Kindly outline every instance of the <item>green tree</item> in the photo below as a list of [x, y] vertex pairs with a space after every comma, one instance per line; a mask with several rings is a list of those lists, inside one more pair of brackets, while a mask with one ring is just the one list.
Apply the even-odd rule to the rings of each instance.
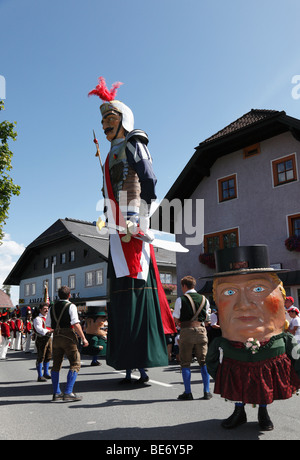
[[[15, 141], [17, 136], [15, 129], [16, 122], [12, 123], [7, 121], [0, 122], [0, 245], [4, 236], [3, 227], [5, 225], [12, 196], [20, 194], [20, 187], [13, 182], [13, 180], [8, 173], [12, 168], [11, 162], [13, 154], [13, 152], [9, 150], [8, 140], [11, 139]], [[0, 113], [4, 108], [4, 103], [0, 99]]]
[[1, 289], [3, 291], [10, 297], [11, 290], [11, 286], [9, 285], [3, 285]]

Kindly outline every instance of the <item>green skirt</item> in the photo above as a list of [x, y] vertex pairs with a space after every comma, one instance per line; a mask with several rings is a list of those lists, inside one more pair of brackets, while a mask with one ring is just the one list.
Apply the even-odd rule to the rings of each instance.
[[111, 258], [109, 256], [108, 270], [108, 274], [110, 286], [110, 301], [107, 306], [108, 318], [108, 328], [106, 361], [108, 365], [118, 370], [164, 366], [168, 366], [168, 357], [165, 336], [162, 322], [155, 274], [152, 262], [150, 262], [149, 272], [147, 281], [132, 278], [128, 277], [116, 278]]

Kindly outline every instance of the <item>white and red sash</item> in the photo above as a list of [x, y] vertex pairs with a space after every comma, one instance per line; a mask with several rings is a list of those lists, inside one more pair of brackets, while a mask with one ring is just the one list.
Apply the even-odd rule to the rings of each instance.
[[[110, 248], [112, 260], [117, 278], [125, 276], [133, 278], [147, 280], [149, 271], [150, 259], [153, 265], [158, 293], [162, 322], [165, 334], [175, 333], [176, 329], [174, 321], [160, 278], [159, 272], [155, 258], [154, 249], [152, 245], [136, 238], [132, 237], [129, 243], [124, 243], [121, 239], [125, 234], [110, 228]], [[106, 201], [108, 222], [113, 224], [113, 226], [126, 228], [126, 222], [118, 204], [114, 196], [109, 173], [109, 154], [105, 162], [104, 187]]]
[[[110, 234], [110, 247], [111, 255], [116, 275], [117, 278], [126, 276], [134, 278], [147, 280], [149, 268], [150, 254], [150, 250], [149, 243], [147, 243], [135, 238], [131, 238], [130, 242], [124, 243], [121, 239], [124, 234], [115, 230], [114, 228], [109, 228]], [[126, 222], [118, 204], [114, 196], [109, 171], [109, 157], [108, 155], [105, 165], [104, 189], [106, 198], [105, 203], [107, 210], [107, 214], [108, 222], [113, 226], [126, 228]]]

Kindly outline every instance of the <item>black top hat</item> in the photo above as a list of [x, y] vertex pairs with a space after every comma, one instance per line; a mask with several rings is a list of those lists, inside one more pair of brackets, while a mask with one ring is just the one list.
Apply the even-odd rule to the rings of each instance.
[[210, 276], [203, 277], [202, 279], [221, 277], [246, 274], [259, 273], [276, 273], [287, 272], [291, 270], [279, 269], [275, 269], [270, 266], [268, 253], [268, 249], [266, 245], [255, 245], [251, 246], [244, 246], [215, 250], [216, 273]]
[[97, 306], [89, 306], [85, 315], [87, 317], [96, 317], [100, 316], [105, 317], [107, 316], [107, 314], [105, 310], [105, 307]]

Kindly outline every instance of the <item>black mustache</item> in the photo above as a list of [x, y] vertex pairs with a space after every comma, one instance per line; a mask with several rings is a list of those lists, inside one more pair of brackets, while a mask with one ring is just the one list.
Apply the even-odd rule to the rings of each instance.
[[109, 127], [105, 129], [104, 132], [106, 135], [110, 132], [113, 131], [113, 128]]

